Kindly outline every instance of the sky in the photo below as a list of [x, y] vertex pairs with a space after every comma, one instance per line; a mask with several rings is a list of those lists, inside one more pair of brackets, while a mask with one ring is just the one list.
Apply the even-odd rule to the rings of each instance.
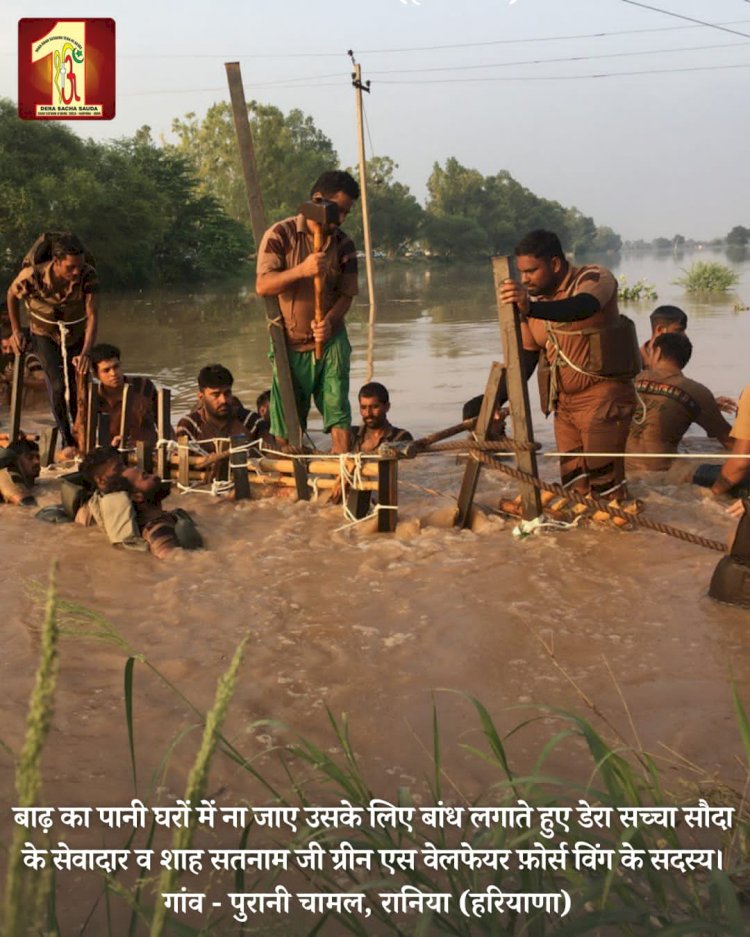
[[201, 117], [213, 103], [228, 99], [224, 61], [240, 61], [246, 95], [284, 110], [302, 109], [332, 140], [344, 167], [356, 164], [357, 148], [354, 93], [347, 50], [352, 49], [372, 90], [365, 97], [368, 155], [388, 155], [399, 165], [396, 175], [423, 203], [432, 166], [452, 156], [487, 175], [506, 170], [537, 194], [576, 208], [629, 239], [682, 236], [708, 239], [725, 235], [736, 224], [750, 225], [750, 124], [747, 119], [750, 84], [750, 0], [656, 0], [642, 4], [621, 0], [351, 0], [348, 4], [305, 0], [184, 1], [178, 5], [131, 0], [97, 4], [1, 1], [0, 10], [0, 95], [17, 101], [17, 20], [22, 17], [105, 16], [115, 18], [117, 34], [117, 116], [111, 121], [69, 122], [75, 132], [100, 140], [126, 136], [148, 123], [156, 140], [172, 140], [171, 121], [191, 111]]

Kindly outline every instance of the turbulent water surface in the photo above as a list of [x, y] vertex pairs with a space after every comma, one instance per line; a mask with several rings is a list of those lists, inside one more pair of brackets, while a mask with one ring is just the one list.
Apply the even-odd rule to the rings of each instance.
[[[62, 639], [56, 712], [44, 759], [45, 799], [56, 804], [119, 803], [134, 796], [123, 699], [123, 667], [129, 654], [143, 655], [201, 711], [209, 706], [217, 679], [246, 631], [252, 635], [226, 732], [249, 759], [300, 732], [331, 752], [337, 747], [325, 713], [347, 714], [353, 742], [376, 792], [391, 799], [404, 784], [425, 797], [433, 698], [438, 706], [451, 797], [473, 799], [498, 775], [460, 745], [482, 745], [477, 720], [465, 693], [482, 700], [503, 732], [548, 706], [576, 709], [611, 737], [613, 731], [655, 753], [675, 776], [693, 766], [695, 780], [736, 773], [735, 756], [742, 750], [731, 704], [730, 674], [750, 701], [750, 655], [746, 640], [749, 612], [716, 604], [705, 593], [719, 554], [654, 533], [591, 529], [555, 532], [517, 542], [506, 521], [490, 516], [473, 531], [458, 532], [440, 524], [452, 501], [423, 490], [456, 494], [463, 468], [451, 456], [432, 456], [401, 467], [401, 528], [396, 536], [364, 536], [341, 530], [340, 509], [273, 499], [235, 505], [200, 494], [171, 499], [195, 513], [209, 548], [201, 553], [182, 553], [165, 562], [109, 549], [98, 530], [42, 525], [20, 509], [2, 508], [3, 652], [0, 661], [3, 741], [16, 750], [22, 742], [26, 701], [32, 685], [41, 613], [32, 583], [45, 580], [52, 560], [58, 559], [60, 595], [102, 615], [122, 637], [119, 643], [68, 633]], [[392, 421], [419, 434], [459, 421], [461, 402], [481, 390], [491, 361], [501, 355], [490, 269], [383, 266], [379, 270], [375, 376], [392, 390]], [[174, 390], [174, 414], [186, 412], [195, 398], [195, 374], [202, 364], [220, 360], [234, 372], [238, 395], [249, 402], [270, 383], [263, 307], [249, 288], [191, 294], [165, 293], [104, 298], [100, 338], [121, 345], [128, 372], [149, 374]], [[750, 312], [734, 311], [735, 300], [750, 302], [750, 263], [735, 262], [743, 278], [736, 297], [713, 303], [687, 302], [672, 282], [685, 259], [625, 256], [615, 267], [632, 282], [642, 276], [658, 285], [660, 302], [680, 302], [688, 312], [695, 352], [687, 373], [719, 394], [735, 396], [750, 379], [745, 351], [750, 339]], [[135, 737], [142, 793], [152, 784], [166, 797], [180, 795], [199, 736], [179, 734], [198, 721], [185, 702], [139, 660], [135, 668]], [[636, 483], [632, 492], [647, 499], [647, 515], [724, 541], [733, 527], [719, 504], [702, 500], [695, 489]], [[212, 794], [227, 803], [265, 798], [250, 776], [218, 759], [211, 777]], [[349, 316], [353, 351], [352, 401], [366, 371], [367, 308], [359, 304]], [[512, 756], [526, 766], [551, 729], [544, 721], [511, 740]], [[514, 486], [485, 474], [477, 497], [488, 505]], [[13, 801], [11, 760], [0, 751], [0, 790], [3, 810]], [[644, 339], [651, 303], [626, 307]], [[41, 503], [58, 501], [55, 479], [47, 475], [41, 485]], [[589, 772], [572, 747], [560, 767]], [[539, 419], [536, 436], [550, 448], [552, 426]], [[554, 460], [542, 460], [545, 476], [554, 477]], [[257, 763], [275, 773], [271, 756]], [[711, 447], [699, 434], [690, 446]], [[97, 630], [78, 619], [71, 628]], [[611, 722], [607, 727], [583, 697]]]

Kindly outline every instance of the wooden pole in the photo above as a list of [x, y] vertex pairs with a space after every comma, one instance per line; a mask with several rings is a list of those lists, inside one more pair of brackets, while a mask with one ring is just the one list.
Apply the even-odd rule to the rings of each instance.
[[[251, 223], [257, 252], [267, 225], [255, 158], [254, 147], [239, 62], [230, 62], [225, 64], [241, 161], [245, 180]], [[289, 443], [299, 451], [302, 447], [302, 429], [297, 408], [285, 334], [277, 297], [266, 297], [265, 302], [284, 417], [287, 429]], [[297, 494], [300, 500], [309, 500], [310, 495], [304, 463], [296, 459], [295, 476]]]
[[414, 445], [419, 449], [423, 449], [435, 443], [463, 432], [467, 432], [473, 430], [477, 422], [477, 418], [472, 418], [464, 420], [460, 423], [432, 433], [418, 439], [414, 441]]
[[230, 454], [230, 475], [234, 483], [234, 495], [236, 501], [250, 498], [250, 483], [248, 473], [248, 450], [242, 447], [248, 442], [244, 435], [231, 436], [231, 447], [236, 450]]
[[97, 387], [93, 381], [89, 380], [86, 392], [86, 398], [87, 402], [85, 414], [85, 428], [83, 454], [87, 453], [95, 448], [97, 443], [97, 421], [99, 397]]
[[392, 532], [396, 529], [398, 518], [397, 506], [398, 502], [398, 459], [382, 459], [378, 464], [378, 504], [392, 509], [378, 511], [378, 532]]
[[[522, 344], [519, 313], [513, 304], [503, 304], [500, 300], [500, 290], [504, 279], [515, 278], [515, 266], [510, 257], [504, 256], [491, 259], [497, 300], [501, 335], [506, 368], [508, 398], [513, 424], [513, 438], [520, 443], [534, 442], [534, 438], [528, 389], [522, 366]], [[523, 516], [527, 521], [538, 517], [542, 512], [539, 490], [529, 483], [521, 484]], [[519, 469], [538, 478], [538, 471], [536, 453], [532, 450], [518, 450], [516, 458]]]
[[[485, 441], [487, 432], [490, 425], [495, 407], [497, 394], [504, 368], [499, 362], [493, 362], [489, 374], [483, 399], [474, 432], [477, 441]], [[458, 508], [455, 521], [455, 526], [463, 529], [469, 526], [473, 501], [480, 474], [481, 464], [474, 460], [470, 460], [465, 467], [463, 479], [458, 498]]]
[[25, 364], [25, 352], [20, 352], [15, 355], [13, 366], [10, 411], [9, 440], [11, 444], [15, 443], [20, 435], [20, 426], [24, 386]]
[[39, 442], [40, 452], [40, 466], [43, 468], [47, 467], [54, 463], [54, 456], [57, 444], [58, 432], [59, 432], [57, 425], [45, 428], [41, 433]]
[[365, 257], [369, 302], [368, 351], [366, 383], [372, 381], [374, 366], [374, 330], [376, 311], [373, 263], [367, 192], [366, 160], [365, 156], [362, 91], [370, 92], [369, 82], [363, 85], [361, 75], [361, 66], [355, 62], [352, 54], [353, 69], [352, 82], [355, 92], [357, 123], [359, 177]]
[[[167, 440], [170, 434], [171, 412], [171, 391], [166, 388], [160, 388], [157, 393], [157, 431], [160, 440]], [[163, 479], [167, 479], [170, 474], [170, 468], [169, 455], [167, 446], [162, 444], [157, 450], [156, 473]]]
[[136, 441], [136, 463], [139, 469], [148, 473], [152, 473], [154, 465], [153, 451], [153, 447], [144, 441]]
[[120, 444], [120, 448], [126, 448], [128, 444], [128, 431], [131, 420], [130, 420], [132, 408], [132, 398], [130, 392], [130, 384], [124, 383], [122, 391], [122, 398], [120, 424], [119, 428]]
[[110, 426], [109, 414], [99, 410], [96, 415], [96, 432], [95, 447], [107, 447], [111, 445]]
[[190, 479], [190, 469], [188, 439], [187, 433], [177, 433], [178, 455], [178, 483], [185, 487], [189, 487]]

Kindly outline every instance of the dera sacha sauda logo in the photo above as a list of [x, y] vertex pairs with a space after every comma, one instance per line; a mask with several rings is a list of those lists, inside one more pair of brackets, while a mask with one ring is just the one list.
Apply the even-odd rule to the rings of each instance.
[[22, 119], [45, 120], [109, 120], [115, 116], [115, 20], [107, 18], [60, 19], [24, 18], [19, 21], [18, 43], [18, 112]]

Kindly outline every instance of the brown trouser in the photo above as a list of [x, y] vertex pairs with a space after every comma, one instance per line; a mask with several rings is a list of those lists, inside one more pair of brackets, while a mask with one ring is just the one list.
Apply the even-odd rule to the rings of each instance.
[[636, 400], [632, 382], [607, 380], [596, 383], [586, 390], [573, 394], [560, 393], [555, 412], [555, 435], [559, 451], [572, 454], [560, 459], [561, 480], [564, 486], [580, 480], [576, 487], [580, 490], [590, 489], [594, 494], [602, 496], [615, 494], [624, 481], [624, 460], [620, 458], [575, 455], [575, 453], [615, 453], [624, 451]]

